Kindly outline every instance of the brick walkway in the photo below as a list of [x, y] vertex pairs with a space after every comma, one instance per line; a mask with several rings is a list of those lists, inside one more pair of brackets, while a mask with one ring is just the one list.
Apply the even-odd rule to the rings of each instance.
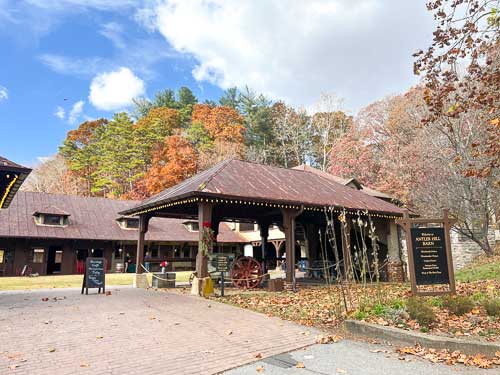
[[111, 296], [95, 295], [81, 296], [77, 290], [64, 290], [6, 293], [0, 293], [0, 374], [198, 374], [213, 374], [256, 360], [255, 356], [259, 353], [264, 357], [306, 346], [313, 343], [315, 331], [260, 314], [186, 295], [126, 288], [111, 288]]

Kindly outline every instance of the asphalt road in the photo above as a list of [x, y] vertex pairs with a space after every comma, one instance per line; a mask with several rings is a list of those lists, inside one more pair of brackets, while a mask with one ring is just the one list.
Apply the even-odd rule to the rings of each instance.
[[[473, 374], [492, 375], [500, 373], [499, 368], [487, 370], [467, 367], [461, 365], [449, 366], [445, 364], [435, 364], [422, 359], [406, 355], [406, 360], [399, 359], [399, 355], [389, 347], [348, 340], [343, 340], [339, 343], [324, 345], [314, 345], [304, 349], [264, 359], [260, 361], [231, 370], [224, 374], [231, 375], [242, 375], [251, 374], [276, 375], [313, 374], [328, 375], [339, 374], [362, 375], [399, 375], [403, 374], [420, 375], [428, 375], [437, 374], [442, 375]], [[304, 368], [296, 368], [297, 361], [304, 363]]]

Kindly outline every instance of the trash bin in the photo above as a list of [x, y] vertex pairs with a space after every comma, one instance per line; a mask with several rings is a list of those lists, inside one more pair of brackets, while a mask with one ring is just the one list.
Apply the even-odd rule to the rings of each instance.
[[153, 272], [152, 282], [152, 286], [155, 288], [175, 288], [176, 274], [175, 272], [169, 272], [163, 273], [159, 272], [155, 272], [154, 274]]

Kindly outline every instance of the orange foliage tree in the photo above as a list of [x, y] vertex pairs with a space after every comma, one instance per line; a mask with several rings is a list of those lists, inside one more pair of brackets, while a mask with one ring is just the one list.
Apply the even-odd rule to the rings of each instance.
[[213, 163], [226, 158], [234, 156], [242, 157], [244, 149], [244, 135], [245, 131], [243, 118], [236, 109], [224, 106], [211, 106], [207, 104], [198, 104], [194, 106], [192, 116], [192, 127], [198, 124], [202, 124], [212, 142], [213, 148], [209, 151], [202, 151], [199, 156], [201, 163], [200, 167], [206, 167]]
[[175, 185], [196, 173], [197, 169], [196, 155], [195, 151], [189, 142], [183, 137], [178, 135], [174, 135], [166, 138], [161, 147], [153, 154], [152, 165], [144, 177], [143, 184], [148, 194], [155, 194], [165, 189]]

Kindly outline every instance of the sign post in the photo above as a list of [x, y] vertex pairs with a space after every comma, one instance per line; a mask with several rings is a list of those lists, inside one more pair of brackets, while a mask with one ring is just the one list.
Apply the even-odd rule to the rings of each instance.
[[86, 293], [88, 296], [88, 288], [98, 288], [98, 293], [101, 293], [101, 288], [103, 293], [105, 293], [105, 258], [100, 258], [89, 257], [86, 259], [86, 263], [81, 293], [82, 295], [86, 289], [85, 295]]
[[226, 256], [222, 256], [218, 255], [216, 261], [216, 271], [221, 273], [221, 295], [223, 298], [224, 294], [224, 286], [225, 282], [224, 277], [225, 272], [229, 272], [229, 264], [228, 257]]
[[[403, 219], [396, 220], [396, 223], [402, 227], [406, 234], [406, 242], [408, 253], [408, 259], [412, 295], [426, 295], [455, 294], [456, 290], [450, 239], [450, 234], [451, 226], [457, 221], [448, 217], [448, 210], [443, 210], [443, 218], [437, 219], [409, 218], [408, 210], [404, 212]], [[421, 291], [418, 287], [428, 285], [449, 285], [449, 290], [433, 290]], [[441, 224], [441, 227], [431, 227], [427, 224]], [[424, 227], [412, 227], [416, 224], [422, 224]]]

